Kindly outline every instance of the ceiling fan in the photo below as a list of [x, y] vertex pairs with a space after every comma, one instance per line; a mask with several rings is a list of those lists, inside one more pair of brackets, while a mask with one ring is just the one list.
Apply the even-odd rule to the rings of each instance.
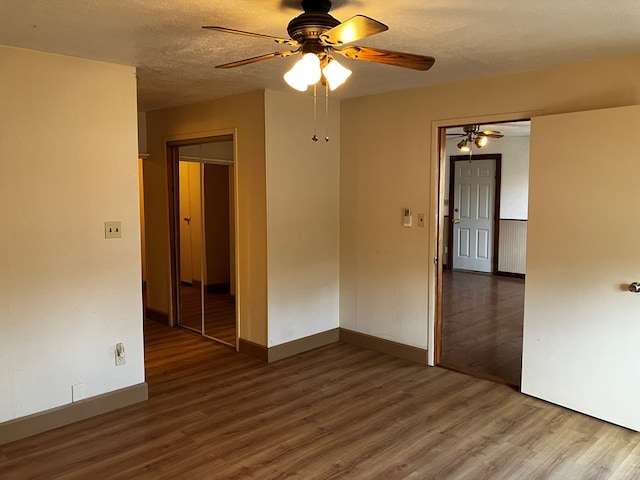
[[505, 136], [498, 131], [486, 130], [480, 130], [480, 125], [467, 125], [462, 127], [464, 133], [460, 134], [459, 133], [447, 134], [447, 136], [451, 136], [451, 138], [463, 138], [456, 146], [463, 152], [471, 152], [471, 147], [474, 145], [481, 148], [487, 144], [488, 138], [501, 138]]
[[232, 68], [278, 57], [286, 57], [300, 53], [304, 57], [284, 76], [287, 83], [294, 88], [303, 91], [310, 85], [314, 85], [320, 80], [332, 90], [344, 82], [351, 72], [336, 61], [334, 57], [340, 55], [350, 59], [367, 61], [425, 71], [432, 67], [435, 61], [433, 57], [347, 44], [387, 30], [388, 26], [378, 21], [363, 15], [356, 15], [342, 23], [329, 14], [332, 4], [330, 0], [302, 0], [301, 4], [304, 12], [290, 21], [287, 27], [289, 39], [217, 26], [205, 26], [201, 28], [227, 33], [268, 39], [291, 48], [216, 66], [216, 68]]

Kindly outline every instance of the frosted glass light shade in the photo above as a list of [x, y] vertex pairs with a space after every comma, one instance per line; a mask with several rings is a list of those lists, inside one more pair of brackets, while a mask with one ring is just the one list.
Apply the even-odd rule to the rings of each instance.
[[486, 145], [488, 140], [489, 139], [485, 136], [481, 135], [474, 140], [474, 142], [478, 148], [480, 148]]
[[306, 91], [308, 86], [297, 76], [296, 76], [294, 71], [295, 65], [293, 68], [284, 74], [284, 79], [288, 85], [295, 89], [299, 91]]
[[316, 54], [310, 53], [306, 53], [284, 76], [285, 81], [293, 88], [301, 91], [305, 91], [309, 85], [312, 85], [316, 83], [320, 80], [322, 73], [320, 67], [320, 61]]
[[335, 60], [330, 60], [328, 64], [324, 68], [322, 72], [332, 92], [334, 90], [338, 87], [343, 84], [352, 73], [350, 70], [343, 66]]

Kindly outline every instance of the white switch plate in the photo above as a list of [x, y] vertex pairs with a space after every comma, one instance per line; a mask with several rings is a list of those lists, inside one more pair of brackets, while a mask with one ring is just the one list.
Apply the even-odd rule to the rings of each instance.
[[122, 238], [122, 230], [121, 221], [109, 221], [105, 223], [105, 238]]

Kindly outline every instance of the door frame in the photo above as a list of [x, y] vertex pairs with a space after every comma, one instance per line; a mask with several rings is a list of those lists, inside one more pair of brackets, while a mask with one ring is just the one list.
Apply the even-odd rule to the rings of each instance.
[[180, 235], [179, 230], [179, 197], [176, 190], [177, 182], [179, 178], [179, 147], [219, 141], [226, 141], [231, 140], [233, 144], [234, 160], [234, 194], [233, 199], [234, 203], [235, 259], [234, 265], [235, 273], [235, 288], [236, 306], [235, 310], [236, 322], [236, 336], [235, 349], [239, 350], [240, 326], [240, 301], [241, 295], [239, 266], [241, 253], [239, 247], [239, 215], [238, 200], [239, 196], [238, 187], [237, 142], [237, 134], [236, 129], [231, 129], [212, 132], [196, 136], [186, 135], [165, 139], [167, 184], [168, 194], [169, 244], [170, 264], [170, 277], [169, 282], [170, 304], [169, 326], [174, 327], [178, 326], [179, 303], [180, 261], [178, 249]]
[[430, 217], [427, 248], [428, 258], [434, 260], [427, 263], [429, 289], [427, 293], [427, 365], [434, 366], [441, 362], [442, 348], [441, 344], [442, 324], [442, 262], [444, 247], [444, 220], [443, 215], [444, 201], [446, 129], [471, 124], [483, 124], [511, 122], [529, 120], [534, 117], [542, 115], [542, 111], [526, 111], [487, 115], [435, 120], [431, 122], [430, 189], [429, 211]]
[[[454, 204], [455, 192], [455, 179], [454, 170], [456, 161], [464, 161], [495, 160], [495, 180], [493, 196], [494, 200], [492, 248], [493, 253], [491, 274], [498, 274], [498, 249], [499, 245], [500, 205], [501, 171], [502, 157], [502, 153], [492, 154], [456, 155], [449, 156], [449, 188], [448, 205], [452, 208], [456, 205]], [[449, 210], [448, 233], [448, 247], [450, 267], [453, 271], [453, 222], [451, 212]]]

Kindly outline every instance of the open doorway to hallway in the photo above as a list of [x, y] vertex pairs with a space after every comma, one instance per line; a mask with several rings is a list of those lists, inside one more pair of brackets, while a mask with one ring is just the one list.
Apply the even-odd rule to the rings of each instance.
[[472, 129], [480, 135], [486, 131], [501, 132], [484, 140], [469, 137], [470, 126], [446, 128], [446, 144], [440, 150], [444, 156], [441, 183], [444, 187], [442, 198], [440, 242], [443, 262], [439, 274], [441, 289], [439, 316], [440, 327], [436, 332], [436, 364], [479, 377], [520, 387], [526, 247], [530, 121], [504, 123], [477, 125]]

